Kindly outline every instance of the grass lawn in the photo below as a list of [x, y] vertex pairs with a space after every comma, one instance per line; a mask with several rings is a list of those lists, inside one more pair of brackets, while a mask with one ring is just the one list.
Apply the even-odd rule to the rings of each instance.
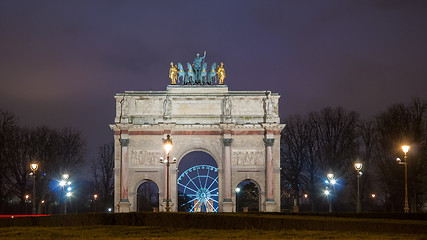
[[71, 227], [10, 227], [0, 228], [0, 240], [5, 239], [427, 239], [427, 235], [413, 234], [396, 234], [376, 233], [354, 232], [326, 231], [290, 230], [274, 231], [250, 230], [224, 230], [202, 229], [165, 228], [159, 227], [130, 226], [76, 226]]

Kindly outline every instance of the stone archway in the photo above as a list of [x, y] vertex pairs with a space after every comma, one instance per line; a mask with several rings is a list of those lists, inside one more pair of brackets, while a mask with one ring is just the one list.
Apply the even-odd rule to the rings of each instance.
[[[198, 150], [208, 152], [218, 164], [218, 212], [231, 212], [235, 210], [234, 187], [243, 179], [253, 179], [260, 184], [260, 211], [280, 211], [280, 132], [284, 126], [280, 121], [278, 110], [279, 95], [268, 91], [229, 91], [227, 86], [223, 85], [183, 86], [169, 85], [166, 91], [132, 91], [116, 94], [116, 123], [109, 125], [114, 132], [115, 148], [115, 211], [122, 212], [137, 211], [137, 189], [142, 179], [152, 179], [159, 186], [160, 211], [164, 211], [166, 199], [167, 176], [165, 164], [160, 162], [160, 158], [167, 159], [161, 142], [170, 134], [174, 146], [169, 156], [180, 161], [187, 153]], [[178, 169], [177, 164], [171, 164], [169, 173], [170, 203], [172, 211], [178, 211], [177, 181]]]
[[189, 212], [218, 212], [219, 196], [218, 165], [213, 157], [204, 151], [193, 151], [188, 153], [179, 161], [177, 178], [178, 200], [178, 211]]
[[252, 212], [256, 211], [260, 211], [260, 188], [258, 183], [250, 179], [246, 179], [238, 184], [235, 189], [236, 195], [236, 212], [245, 212], [249, 211]]
[[139, 186], [137, 190], [137, 211], [158, 211], [159, 203], [159, 189], [157, 185], [154, 181], [148, 180], [144, 180]]

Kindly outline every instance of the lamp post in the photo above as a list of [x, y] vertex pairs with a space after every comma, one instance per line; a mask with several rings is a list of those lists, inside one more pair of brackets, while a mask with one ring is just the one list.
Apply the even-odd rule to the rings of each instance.
[[356, 162], [354, 165], [354, 167], [357, 172], [357, 203], [356, 210], [358, 213], [361, 212], [360, 195], [360, 177], [362, 174], [362, 172], [360, 170], [362, 169], [363, 165], [361, 162]]
[[399, 158], [397, 160], [399, 164], [403, 164], [405, 168], [405, 196], [404, 211], [405, 213], [409, 213], [408, 197], [407, 180], [407, 154], [408, 152], [410, 147], [406, 145], [402, 146], [402, 148], [404, 154], [404, 159], [403, 163]]
[[167, 155], [166, 164], [166, 186], [166, 212], [170, 212], [169, 199], [169, 176], [170, 158], [170, 152], [172, 148], [173, 144], [171, 138], [170, 140], [170, 135], [167, 135], [167, 139], [165, 140], [163, 144]]
[[38, 164], [36, 163], [31, 163], [30, 166], [31, 171], [32, 169], [33, 179], [33, 199], [32, 203], [33, 201], [32, 214], [35, 215], [36, 215], [36, 196], [35, 191], [36, 193], [35, 188], [35, 174], [38, 168]]
[[[63, 174], [62, 176], [62, 180], [60, 181], [60, 185], [62, 188], [62, 194], [64, 193], [64, 189], [66, 185], [71, 185], [71, 183], [69, 180], [67, 183], [67, 181], [69, 178], [69, 174]], [[64, 201], [64, 214], [67, 214], [67, 202], [65, 198]]]
[[371, 194], [372, 202], [371, 211], [375, 211], [375, 202], [376, 194], [374, 193]]
[[27, 204], [28, 206], [29, 197], [28, 193], [26, 196], [25, 194], [25, 215], [27, 215], [27, 211], [28, 207]]
[[236, 211], [237, 213], [240, 209], [239, 210], [240, 204], [239, 204], [240, 202], [239, 193], [241, 192], [241, 188], [239, 186], [235, 188], [236, 196]]
[[94, 200], [94, 204], [95, 212], [97, 212], [97, 208], [96, 204], [98, 204], [96, 202], [98, 195], [96, 194], [93, 195]]
[[[329, 181], [327, 182], [333, 186], [336, 182], [336, 180], [334, 178], [334, 174], [330, 173], [329, 174], [328, 172], [327, 177]], [[329, 195], [332, 193], [330, 191], [326, 190], [325, 189], [325, 194], [327, 195], [329, 202], [329, 212], [332, 212], [332, 208], [331, 197], [333, 196]]]
[[[66, 194], [67, 199], [64, 201], [68, 201], [66, 200], [70, 199], [71, 195], [72, 197], [72, 192], [70, 191], [69, 190]], [[65, 214], [67, 214], [66, 207], [65, 209]], [[70, 209], [71, 207], [71, 200], [69, 200], [70, 202]], [[67, 202], [64, 203], [66, 203], [65, 206], [67, 205]]]

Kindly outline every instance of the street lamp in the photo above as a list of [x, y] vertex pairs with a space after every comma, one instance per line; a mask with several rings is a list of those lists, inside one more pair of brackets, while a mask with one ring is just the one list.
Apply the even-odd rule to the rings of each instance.
[[377, 194], [373, 193], [371, 195], [371, 211], [375, 211], [376, 205], [375, 201], [376, 195]]
[[[67, 188], [69, 189], [67, 193], [66, 194], [67, 197], [69, 197], [72, 195], [68, 196], [69, 192], [71, 195], [71, 189], [70, 184], [71, 186], [71, 181], [67, 181], [69, 178], [69, 174], [64, 174], [62, 175], [62, 179], [59, 183], [59, 184], [62, 188], [62, 193], [64, 193], [64, 189], [66, 185], [70, 186]], [[65, 198], [64, 201], [64, 214], [67, 214], [67, 202]]]
[[241, 204], [238, 204], [242, 201], [241, 200], [239, 197], [239, 193], [241, 192], [241, 189], [238, 185], [235, 189], [236, 195], [236, 212], [237, 212], [241, 209], [239, 208]]
[[36, 172], [38, 168], [38, 164], [36, 163], [31, 163], [30, 166], [31, 171], [32, 169], [33, 177], [33, 203], [32, 214], [35, 215], [36, 215], [36, 205], [35, 184], [35, 172]]
[[[72, 192], [70, 191], [69, 190], [66, 194], [67, 199], [65, 201], [69, 200], [68, 201], [70, 202], [70, 209], [71, 207], [71, 200]], [[66, 209], [65, 207], [65, 215], [66, 213], [67, 215]], [[67, 201], [66, 204], [65, 206], [67, 205]]]
[[96, 194], [93, 195], [94, 200], [94, 204], [95, 212], [97, 212], [96, 201], [98, 197], [98, 195]]
[[362, 172], [360, 170], [362, 169], [363, 165], [361, 162], [356, 162], [354, 165], [354, 167], [357, 172], [357, 205], [356, 209], [358, 213], [361, 212], [360, 195], [360, 177], [362, 174]]
[[166, 212], [168, 212], [170, 211], [169, 200], [169, 172], [170, 162], [169, 160], [170, 156], [170, 152], [173, 146], [172, 139], [171, 141], [170, 136], [168, 133], [167, 138], [163, 143], [167, 156], [166, 163], [166, 175], [167, 180], [166, 185], [167, 185], [166, 194]]
[[29, 195], [27, 195], [29, 194], [25, 195], [25, 215], [27, 215], [27, 211], [28, 207], [27, 205], [29, 200]]
[[[328, 173], [327, 176], [328, 181], [329, 179], [328, 183], [331, 184], [331, 187], [335, 185], [336, 184], [336, 180], [334, 178], [334, 174], [332, 173]], [[329, 190], [325, 190], [325, 194], [327, 195], [329, 203], [329, 212], [332, 212], [331, 193]]]
[[68, 180], [69, 176], [69, 174], [63, 174], [62, 177], [64, 181]]
[[400, 164], [403, 164], [405, 168], [405, 196], [404, 211], [405, 213], [409, 213], [408, 197], [407, 180], [407, 154], [409, 150], [410, 147], [406, 145], [402, 146], [402, 148], [404, 154], [404, 159], [403, 163], [399, 158], [397, 158], [397, 162]]

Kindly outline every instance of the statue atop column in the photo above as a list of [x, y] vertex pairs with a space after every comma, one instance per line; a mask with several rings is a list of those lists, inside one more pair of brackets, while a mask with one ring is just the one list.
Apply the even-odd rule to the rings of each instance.
[[186, 72], [180, 62], [174, 66], [172, 62], [169, 73], [169, 77], [171, 80], [171, 84], [174, 85], [182, 79], [182, 85], [212, 85], [217, 84], [217, 79], [222, 86], [225, 76], [225, 72], [224, 68], [223, 63], [217, 67], [216, 63], [211, 64], [211, 69], [209, 72], [207, 62], [205, 61], [206, 57], [206, 50], [202, 56], [198, 53], [197, 53], [192, 65], [187, 61], [187, 70]]

